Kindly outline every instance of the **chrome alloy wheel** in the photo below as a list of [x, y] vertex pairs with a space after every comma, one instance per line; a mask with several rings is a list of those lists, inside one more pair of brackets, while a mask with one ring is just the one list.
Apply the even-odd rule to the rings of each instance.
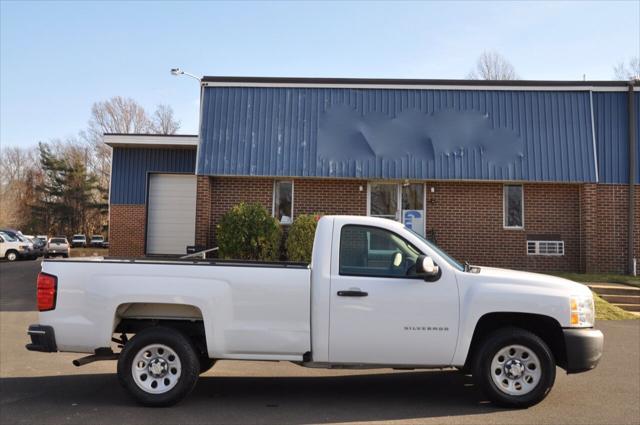
[[537, 386], [541, 379], [542, 373], [540, 360], [532, 350], [522, 345], [508, 345], [497, 352], [491, 362], [491, 376], [494, 383], [499, 390], [509, 395], [516, 396], [525, 395], [529, 393]]
[[132, 375], [137, 386], [147, 393], [154, 394], [162, 394], [167, 392], [174, 388], [180, 379], [181, 371], [181, 363], [179, 358], [174, 350], [167, 346], [162, 344], [152, 344], [143, 348], [137, 353], [131, 366]]

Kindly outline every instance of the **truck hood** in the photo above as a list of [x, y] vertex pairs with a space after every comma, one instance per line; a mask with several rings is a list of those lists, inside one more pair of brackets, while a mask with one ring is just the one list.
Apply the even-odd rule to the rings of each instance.
[[570, 280], [554, 276], [536, 273], [489, 267], [480, 267], [480, 272], [476, 274], [483, 282], [492, 283], [504, 283], [508, 284], [530, 286], [570, 292], [573, 295], [590, 295], [591, 291], [587, 286]]

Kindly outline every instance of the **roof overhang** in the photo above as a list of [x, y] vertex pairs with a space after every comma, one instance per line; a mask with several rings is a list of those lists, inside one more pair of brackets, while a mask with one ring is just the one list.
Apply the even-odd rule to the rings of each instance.
[[103, 137], [104, 143], [111, 147], [149, 148], [173, 148], [196, 149], [198, 145], [199, 136], [195, 135], [170, 135], [148, 134], [133, 134], [111, 133], [105, 133]]
[[[550, 80], [460, 80], [438, 79], [392, 79], [370, 78], [332, 78], [266, 77], [205, 76], [201, 80], [202, 87], [287, 87], [310, 88], [341, 88], [364, 89], [420, 89], [443, 90], [492, 90], [499, 91], [503, 90], [518, 91], [628, 91], [629, 81], [572, 81]], [[634, 90], [640, 92], [640, 84], [636, 80]]]

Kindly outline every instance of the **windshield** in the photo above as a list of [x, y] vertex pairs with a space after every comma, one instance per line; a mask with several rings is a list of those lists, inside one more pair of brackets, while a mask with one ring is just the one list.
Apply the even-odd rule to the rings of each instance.
[[433, 243], [422, 236], [410, 228], [405, 226], [405, 229], [412, 233], [439, 255], [452, 266], [461, 271], [465, 271], [465, 266], [453, 258]]
[[75, 235], [74, 234], [73, 239], [85, 239], [85, 236], [83, 235]]
[[50, 240], [50, 243], [59, 244], [65, 244], [67, 243], [65, 239], [59, 238], [54, 238]]
[[101, 236], [92, 236], [92, 240], [103, 240], [103, 237]]
[[3, 237], [5, 241], [10, 242], [15, 242], [16, 240], [15, 238], [6, 233], [2, 232], [0, 232], [0, 236], [2, 236]]

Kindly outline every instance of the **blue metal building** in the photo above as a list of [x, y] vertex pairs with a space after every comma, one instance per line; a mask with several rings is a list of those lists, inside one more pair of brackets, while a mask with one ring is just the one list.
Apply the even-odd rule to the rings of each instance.
[[[406, 211], [420, 215], [419, 230], [426, 235], [439, 235], [438, 242], [454, 254], [498, 265], [537, 270], [584, 270], [629, 271], [632, 259], [640, 255], [639, 221], [635, 185], [640, 184], [640, 87], [618, 82], [412, 80], [204, 77], [202, 82], [199, 138], [191, 136], [188, 143], [164, 142], [158, 136], [109, 135], [114, 150], [110, 198], [112, 210], [126, 210], [125, 217], [142, 214], [138, 220], [145, 231], [135, 255], [155, 252], [148, 244], [157, 244], [149, 228], [176, 220], [175, 215], [162, 210], [158, 220], [153, 205], [172, 205], [161, 193], [186, 189], [158, 189], [162, 176], [192, 175], [195, 217], [186, 225], [186, 233], [194, 233], [193, 244], [210, 247], [215, 244], [215, 224], [230, 202], [259, 201], [285, 225], [300, 212], [372, 214], [402, 220]], [[477, 206], [491, 198], [490, 210], [477, 212], [489, 222], [470, 224], [451, 221], [453, 210], [468, 207], [445, 202], [462, 187]], [[452, 227], [480, 247], [466, 245], [447, 235]], [[591, 258], [600, 251], [605, 253], [596, 265]], [[497, 246], [509, 250], [501, 261]], [[404, 202], [408, 190], [414, 201]], [[467, 211], [461, 216], [473, 216], [474, 211]], [[327, 199], [316, 200], [317, 192]], [[606, 230], [612, 222], [616, 231]]]

